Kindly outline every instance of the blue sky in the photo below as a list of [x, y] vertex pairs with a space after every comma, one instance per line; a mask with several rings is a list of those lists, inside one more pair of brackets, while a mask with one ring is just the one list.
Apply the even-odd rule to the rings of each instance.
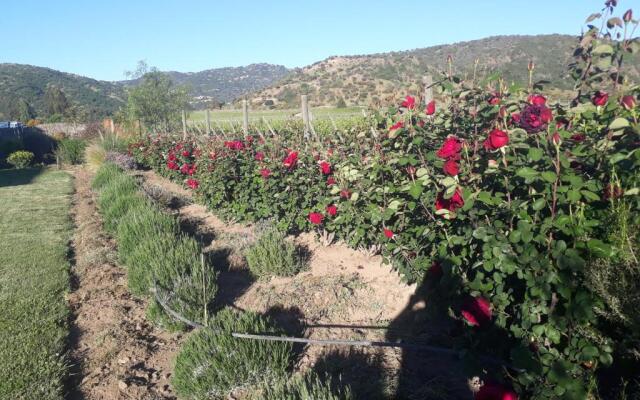
[[[160, 69], [186, 72], [226, 66], [237, 66], [260, 62], [266, 62], [294, 67], [307, 65], [333, 55], [364, 54], [416, 48], [506, 34], [579, 33], [585, 18], [602, 7], [604, 0], [447, 0], [443, 1], [421, 0], [354, 0], [243, 1], [211, 0], [3, 0], [0, 9], [3, 33], [0, 37], [0, 62], [23, 63], [47, 67], [105, 80], [121, 80], [124, 71], [134, 69], [137, 60], [144, 60]], [[619, 12], [634, 6], [639, 13], [640, 0], [620, 0]]]

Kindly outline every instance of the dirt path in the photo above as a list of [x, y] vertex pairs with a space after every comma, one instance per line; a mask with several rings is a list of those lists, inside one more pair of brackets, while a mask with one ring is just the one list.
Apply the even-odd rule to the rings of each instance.
[[90, 176], [85, 170], [78, 169], [74, 171], [76, 191], [73, 202], [73, 219], [77, 229], [72, 242], [76, 265], [73, 269], [75, 290], [69, 295], [69, 302], [74, 318], [72, 322], [72, 350], [70, 356], [76, 363], [76, 381], [71, 384], [75, 390], [69, 398], [92, 400], [105, 399], [176, 399], [169, 384], [174, 360], [182, 335], [165, 333], [155, 328], [145, 320], [146, 301], [132, 297], [127, 290], [126, 271], [117, 265], [115, 245], [104, 233], [90, 186]]

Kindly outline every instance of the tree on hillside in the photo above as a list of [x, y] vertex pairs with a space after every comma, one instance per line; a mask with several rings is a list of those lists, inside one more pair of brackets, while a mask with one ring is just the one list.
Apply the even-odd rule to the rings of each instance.
[[30, 103], [26, 100], [21, 98], [18, 102], [17, 108], [18, 110], [18, 119], [21, 121], [26, 123], [28, 121], [35, 118], [36, 115], [34, 110]]
[[182, 110], [188, 108], [188, 91], [183, 86], [175, 86], [172, 81], [166, 74], [156, 71], [146, 73], [139, 84], [128, 91], [128, 99], [126, 113], [129, 120], [134, 122], [139, 120], [147, 130], [163, 130], [167, 132], [177, 127], [179, 123]]
[[44, 97], [45, 108], [47, 113], [49, 117], [56, 116], [64, 116], [67, 114], [70, 104], [66, 96], [62, 90], [58, 87], [53, 85], [49, 85], [46, 90]]

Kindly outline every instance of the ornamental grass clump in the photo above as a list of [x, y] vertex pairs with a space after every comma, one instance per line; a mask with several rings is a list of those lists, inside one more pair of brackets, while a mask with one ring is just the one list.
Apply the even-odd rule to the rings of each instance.
[[248, 248], [245, 254], [248, 266], [252, 274], [257, 277], [274, 276], [294, 276], [304, 268], [305, 262], [297, 250], [295, 244], [290, 241], [286, 240], [285, 234], [273, 226], [266, 229], [254, 244]]
[[249, 400], [350, 400], [354, 398], [349, 386], [341, 387], [329, 378], [321, 379], [316, 373], [310, 372], [304, 375], [299, 375], [292, 377], [286, 377], [273, 383], [265, 385], [249, 396]]
[[222, 310], [211, 320], [208, 328], [201, 329], [193, 334], [183, 345], [176, 361], [173, 384], [179, 396], [185, 399], [227, 399], [231, 394], [252, 392], [261, 385], [282, 380], [286, 376], [292, 361], [292, 345], [284, 342], [260, 341], [235, 338], [230, 333], [259, 333], [266, 332], [277, 335], [284, 333], [272, 320], [253, 312], [239, 312], [227, 308]]

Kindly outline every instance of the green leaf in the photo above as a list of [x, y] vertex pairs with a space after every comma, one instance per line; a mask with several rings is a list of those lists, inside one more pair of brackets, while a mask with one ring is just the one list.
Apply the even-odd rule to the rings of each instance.
[[553, 172], [549, 171], [545, 171], [541, 173], [542, 178], [546, 181], [550, 183], [552, 183], [556, 181], [557, 175]]
[[625, 118], [619, 117], [620, 118], [616, 118], [609, 126], [609, 129], [614, 130], [618, 130], [626, 128], [630, 126], [630, 125], [629, 121]]
[[526, 179], [530, 179], [534, 178], [538, 176], [538, 171], [537, 171], [532, 168], [528, 167], [524, 167], [522, 168], [521, 168], [516, 171], [516, 175], [517, 175]]

